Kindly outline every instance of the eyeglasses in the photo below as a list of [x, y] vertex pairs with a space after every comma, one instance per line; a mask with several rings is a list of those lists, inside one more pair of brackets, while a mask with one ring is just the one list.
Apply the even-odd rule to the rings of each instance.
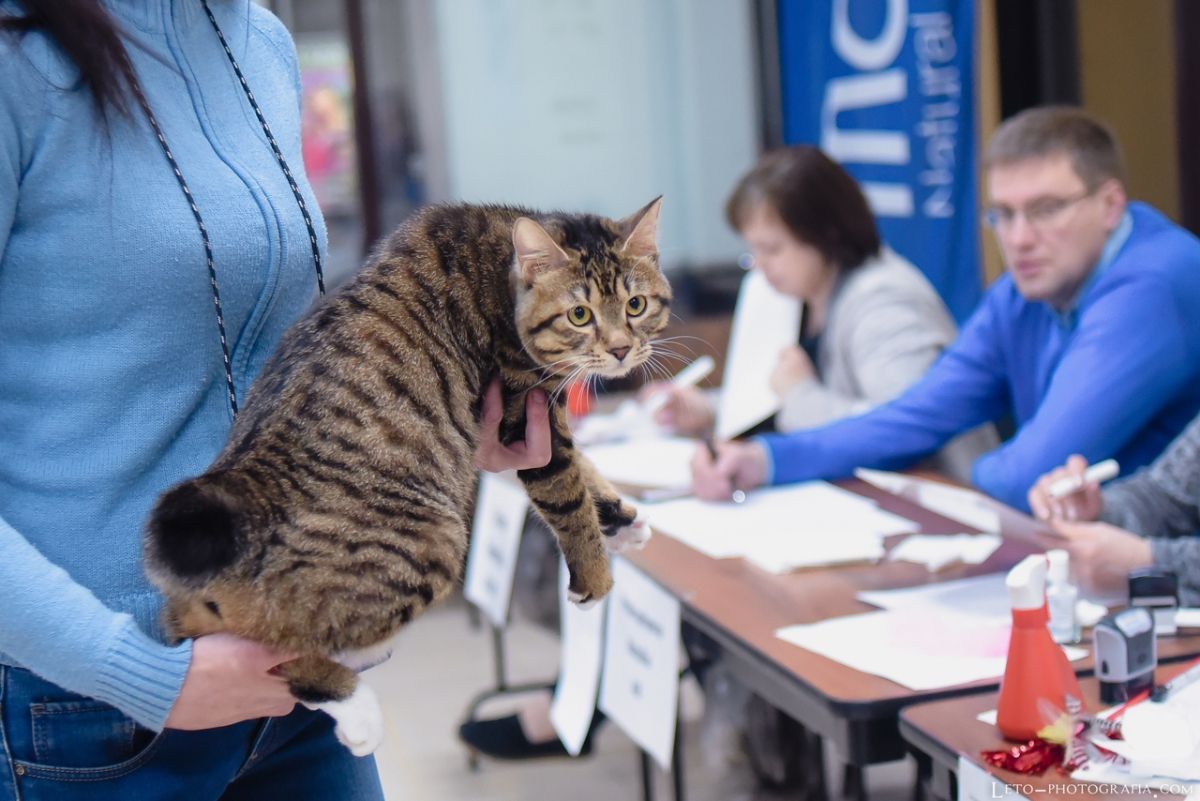
[[1061, 197], [1046, 197], [1034, 201], [1023, 209], [1015, 209], [1004, 206], [987, 207], [982, 214], [982, 221], [988, 227], [994, 230], [1008, 229], [1013, 225], [1018, 215], [1023, 216], [1030, 227], [1036, 229], [1042, 229], [1049, 225], [1068, 208], [1093, 194], [1096, 189], [1087, 189], [1075, 196]]

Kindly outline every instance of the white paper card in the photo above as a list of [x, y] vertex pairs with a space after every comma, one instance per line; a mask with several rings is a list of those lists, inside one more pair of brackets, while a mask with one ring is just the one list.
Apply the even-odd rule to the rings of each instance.
[[761, 422], [779, 409], [780, 401], [770, 386], [769, 380], [783, 348], [797, 344], [801, 321], [800, 301], [775, 291], [758, 271], [752, 271], [742, 280], [735, 309], [715, 423], [715, 436], [721, 440], [737, 436]]
[[599, 473], [610, 481], [640, 487], [652, 487], [685, 490], [691, 486], [691, 459], [698, 444], [696, 440], [674, 437], [636, 438], [625, 442], [598, 445], [585, 448], [584, 453]]
[[529, 502], [523, 487], [510, 477], [506, 479], [497, 474], [485, 473], [481, 477], [464, 582], [464, 596], [484, 613], [494, 625], [501, 628], [506, 626], [517, 554]]
[[680, 653], [680, 604], [677, 600], [625, 560], [617, 556], [613, 561], [614, 587], [610, 594], [605, 640], [603, 674], [599, 707], [666, 770], [670, 767], [678, 709], [678, 676]]
[[602, 659], [603, 627], [608, 598], [602, 599], [595, 607], [585, 610], [567, 600], [568, 572], [564, 561], [560, 559], [559, 594], [561, 628], [560, 671], [550, 712], [550, 719], [561, 741], [570, 754], [577, 756], [581, 749], [594, 714], [601, 673]]
[[957, 797], [958, 801], [993, 801], [1000, 798], [1010, 801], [1028, 801], [1027, 797], [1021, 794], [966, 757], [960, 755], [956, 773], [958, 792]]

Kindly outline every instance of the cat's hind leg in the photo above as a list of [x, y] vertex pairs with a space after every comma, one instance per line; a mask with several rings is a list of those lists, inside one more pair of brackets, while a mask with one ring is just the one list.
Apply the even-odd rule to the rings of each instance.
[[322, 656], [304, 656], [281, 666], [280, 672], [287, 678], [292, 694], [309, 709], [322, 711], [334, 718], [336, 738], [356, 756], [365, 756], [375, 751], [383, 740], [384, 728], [382, 711], [374, 692], [349, 668]]

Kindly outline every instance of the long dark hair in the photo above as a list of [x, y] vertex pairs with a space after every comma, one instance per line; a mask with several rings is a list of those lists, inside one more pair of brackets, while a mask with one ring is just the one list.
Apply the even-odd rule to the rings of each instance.
[[136, 91], [137, 80], [122, 42], [117, 24], [98, 0], [20, 0], [24, 15], [0, 17], [0, 28], [21, 33], [39, 29], [49, 35], [79, 70], [82, 83], [89, 89], [99, 110], [104, 113], [113, 108], [122, 115], [129, 115], [131, 91]]

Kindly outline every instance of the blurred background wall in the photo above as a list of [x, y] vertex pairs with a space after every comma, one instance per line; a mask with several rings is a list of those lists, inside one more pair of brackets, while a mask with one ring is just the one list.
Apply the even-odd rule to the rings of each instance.
[[[1197, 140], [1197, 60], [1182, 44], [1200, 35], [1200, 5], [1186, 0], [618, 0], [260, 0], [282, 18], [297, 40], [305, 93], [305, 161], [330, 225], [332, 273], [343, 278], [355, 270], [374, 242], [422, 204], [450, 200], [514, 203], [623, 216], [659, 194], [667, 196], [661, 238], [664, 260], [685, 300], [702, 313], [731, 302], [741, 244], [723, 221], [723, 202], [733, 183], [763, 149], [790, 141], [821, 140], [790, 121], [789, 88], [821, 68], [822, 53], [837, 45], [829, 20], [842, 20], [860, 43], [881, 45], [893, 32], [915, 41], [918, 18], [936, 6], [971, 24], [965, 94], [976, 152], [1000, 120], [1024, 108], [1046, 102], [1079, 103], [1108, 121], [1122, 140], [1129, 168], [1131, 196], [1149, 201], [1193, 230], [1200, 230], [1200, 176], [1188, 143]], [[985, 285], [1002, 270], [999, 259], [977, 223], [978, 203], [955, 207], [963, 231], [983, 248], [955, 251], [948, 259], [957, 281]], [[950, 245], [934, 237], [923, 242], [927, 255]], [[845, 117], [844, 125], [873, 126], [869, 110], [863, 118]], [[819, 23], [788, 23], [815, 12]], [[899, 14], [903, 31], [886, 28]], [[954, 291], [934, 275], [944, 293]]]

